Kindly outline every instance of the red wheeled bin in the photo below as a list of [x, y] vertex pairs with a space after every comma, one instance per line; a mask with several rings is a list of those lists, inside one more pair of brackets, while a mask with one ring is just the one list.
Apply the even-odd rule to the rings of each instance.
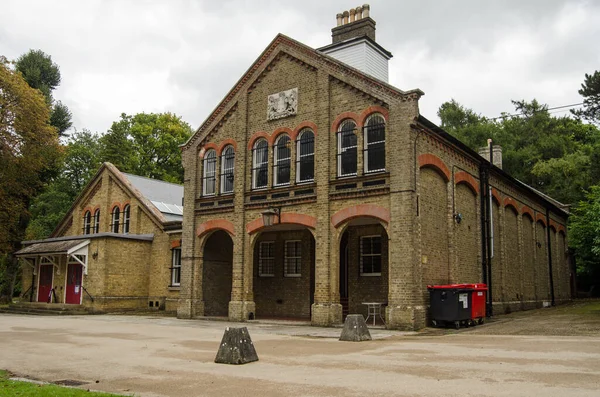
[[430, 309], [431, 321], [434, 326], [452, 324], [457, 330], [462, 325], [468, 326], [477, 323], [481, 324], [484, 320], [486, 312], [486, 300], [487, 286], [484, 284], [450, 284], [448, 285], [431, 285], [427, 287], [430, 293]]

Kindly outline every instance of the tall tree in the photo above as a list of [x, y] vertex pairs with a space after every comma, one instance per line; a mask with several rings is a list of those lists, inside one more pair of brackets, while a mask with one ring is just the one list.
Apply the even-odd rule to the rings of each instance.
[[55, 102], [52, 94], [53, 90], [59, 86], [61, 81], [61, 77], [60, 70], [57, 64], [52, 61], [51, 56], [46, 54], [40, 50], [31, 50], [19, 57], [15, 63], [16, 67], [30, 87], [40, 90], [43, 93], [47, 103], [51, 110], [51, 125], [57, 128], [59, 136], [63, 136], [68, 129], [72, 126], [72, 115], [67, 106], [63, 104], [59, 101]]
[[57, 167], [61, 154], [57, 132], [49, 123], [49, 111], [43, 95], [29, 86], [20, 74], [13, 71], [5, 57], [0, 57], [0, 171], [0, 244], [0, 253], [8, 256], [7, 260], [2, 261], [4, 279], [0, 284], [0, 299], [6, 300], [11, 298], [18, 269], [17, 260], [10, 255], [19, 248], [28, 222], [28, 207], [31, 200], [42, 188], [45, 180]]
[[595, 71], [592, 75], [585, 74], [584, 82], [581, 85], [581, 89], [577, 92], [584, 97], [583, 105], [584, 103], [584, 109], [572, 111], [575, 115], [600, 126], [600, 71]]
[[574, 210], [569, 223], [569, 240], [570, 244], [575, 250], [577, 258], [577, 272], [585, 282], [591, 284], [600, 281], [600, 186], [592, 186], [587, 194], [585, 199], [580, 202]]

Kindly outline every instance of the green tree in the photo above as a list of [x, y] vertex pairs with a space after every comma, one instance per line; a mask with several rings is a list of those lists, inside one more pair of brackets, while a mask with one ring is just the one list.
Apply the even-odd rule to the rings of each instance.
[[53, 90], [59, 86], [61, 81], [61, 77], [60, 70], [57, 64], [52, 61], [51, 56], [46, 54], [40, 50], [31, 50], [19, 57], [15, 63], [16, 67], [30, 87], [40, 90], [43, 93], [47, 103], [51, 110], [50, 122], [58, 131], [59, 136], [63, 136], [68, 129], [72, 126], [72, 115], [67, 106], [63, 104], [59, 101], [55, 102], [52, 95]]
[[101, 156], [103, 160], [112, 162], [122, 171], [157, 179], [178, 183], [183, 183], [183, 171], [179, 146], [191, 136], [192, 132], [190, 125], [177, 116], [171, 113], [149, 114], [141, 113], [133, 116], [122, 114], [120, 120], [113, 123], [110, 130], [100, 139], [102, 147]]
[[600, 71], [595, 71], [592, 75], [585, 74], [584, 84], [582, 82], [581, 89], [577, 92], [584, 97], [583, 98], [584, 109], [572, 111], [575, 115], [600, 126]]
[[569, 238], [570, 246], [575, 248], [576, 255], [577, 271], [579, 277], [586, 283], [596, 283], [600, 282], [600, 186], [591, 186], [585, 200], [582, 200], [573, 211], [569, 223]]
[[18, 269], [17, 261], [11, 254], [19, 248], [29, 219], [28, 208], [30, 201], [44, 186], [44, 180], [52, 176], [60, 160], [61, 152], [56, 131], [49, 123], [49, 111], [43, 95], [29, 86], [20, 74], [12, 71], [6, 58], [0, 57], [0, 171], [0, 244], [0, 255], [7, 255], [7, 259], [2, 261], [4, 279], [0, 283], [0, 299], [6, 300], [11, 299]]

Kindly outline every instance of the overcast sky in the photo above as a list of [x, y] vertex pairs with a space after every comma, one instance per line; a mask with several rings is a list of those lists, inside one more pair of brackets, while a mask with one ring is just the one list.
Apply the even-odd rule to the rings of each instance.
[[[109, 1], [55, 1], [2, 0], [0, 16], [0, 54], [12, 60], [31, 49], [42, 49], [61, 67], [62, 83], [54, 95], [71, 109], [75, 128], [104, 133], [121, 113], [156, 112], [174, 112], [197, 128], [279, 31], [316, 49], [331, 43], [331, 29], [336, 23], [336, 14], [361, 4], [339, 0], [271, 1], [267, 0]], [[436, 112], [441, 103], [452, 98], [490, 118], [514, 110], [510, 101], [535, 98], [551, 107], [581, 102], [578, 90], [585, 74], [600, 69], [600, 1], [570, 0], [426, 0], [412, 1], [371, 0], [371, 17], [377, 22], [377, 42], [394, 55], [390, 62], [390, 84], [404, 90], [419, 88], [426, 93], [420, 101], [421, 114], [438, 123]]]

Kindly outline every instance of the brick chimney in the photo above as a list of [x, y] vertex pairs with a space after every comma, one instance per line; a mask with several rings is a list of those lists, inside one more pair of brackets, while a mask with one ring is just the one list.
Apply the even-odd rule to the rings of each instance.
[[[502, 147], [499, 145], [493, 145], [492, 149], [493, 157], [493, 165], [494, 165], [499, 168], [502, 169]], [[490, 150], [489, 146], [485, 146], [487, 147], [482, 147], [478, 149], [478, 154], [481, 156], [485, 159], [489, 161], [490, 157]]]
[[392, 58], [392, 54], [375, 41], [375, 22], [370, 16], [370, 7], [367, 3], [363, 5], [343, 12], [336, 15], [337, 26], [332, 29], [332, 44], [326, 46], [318, 49], [318, 50], [384, 82], [388, 83], [388, 61]]

